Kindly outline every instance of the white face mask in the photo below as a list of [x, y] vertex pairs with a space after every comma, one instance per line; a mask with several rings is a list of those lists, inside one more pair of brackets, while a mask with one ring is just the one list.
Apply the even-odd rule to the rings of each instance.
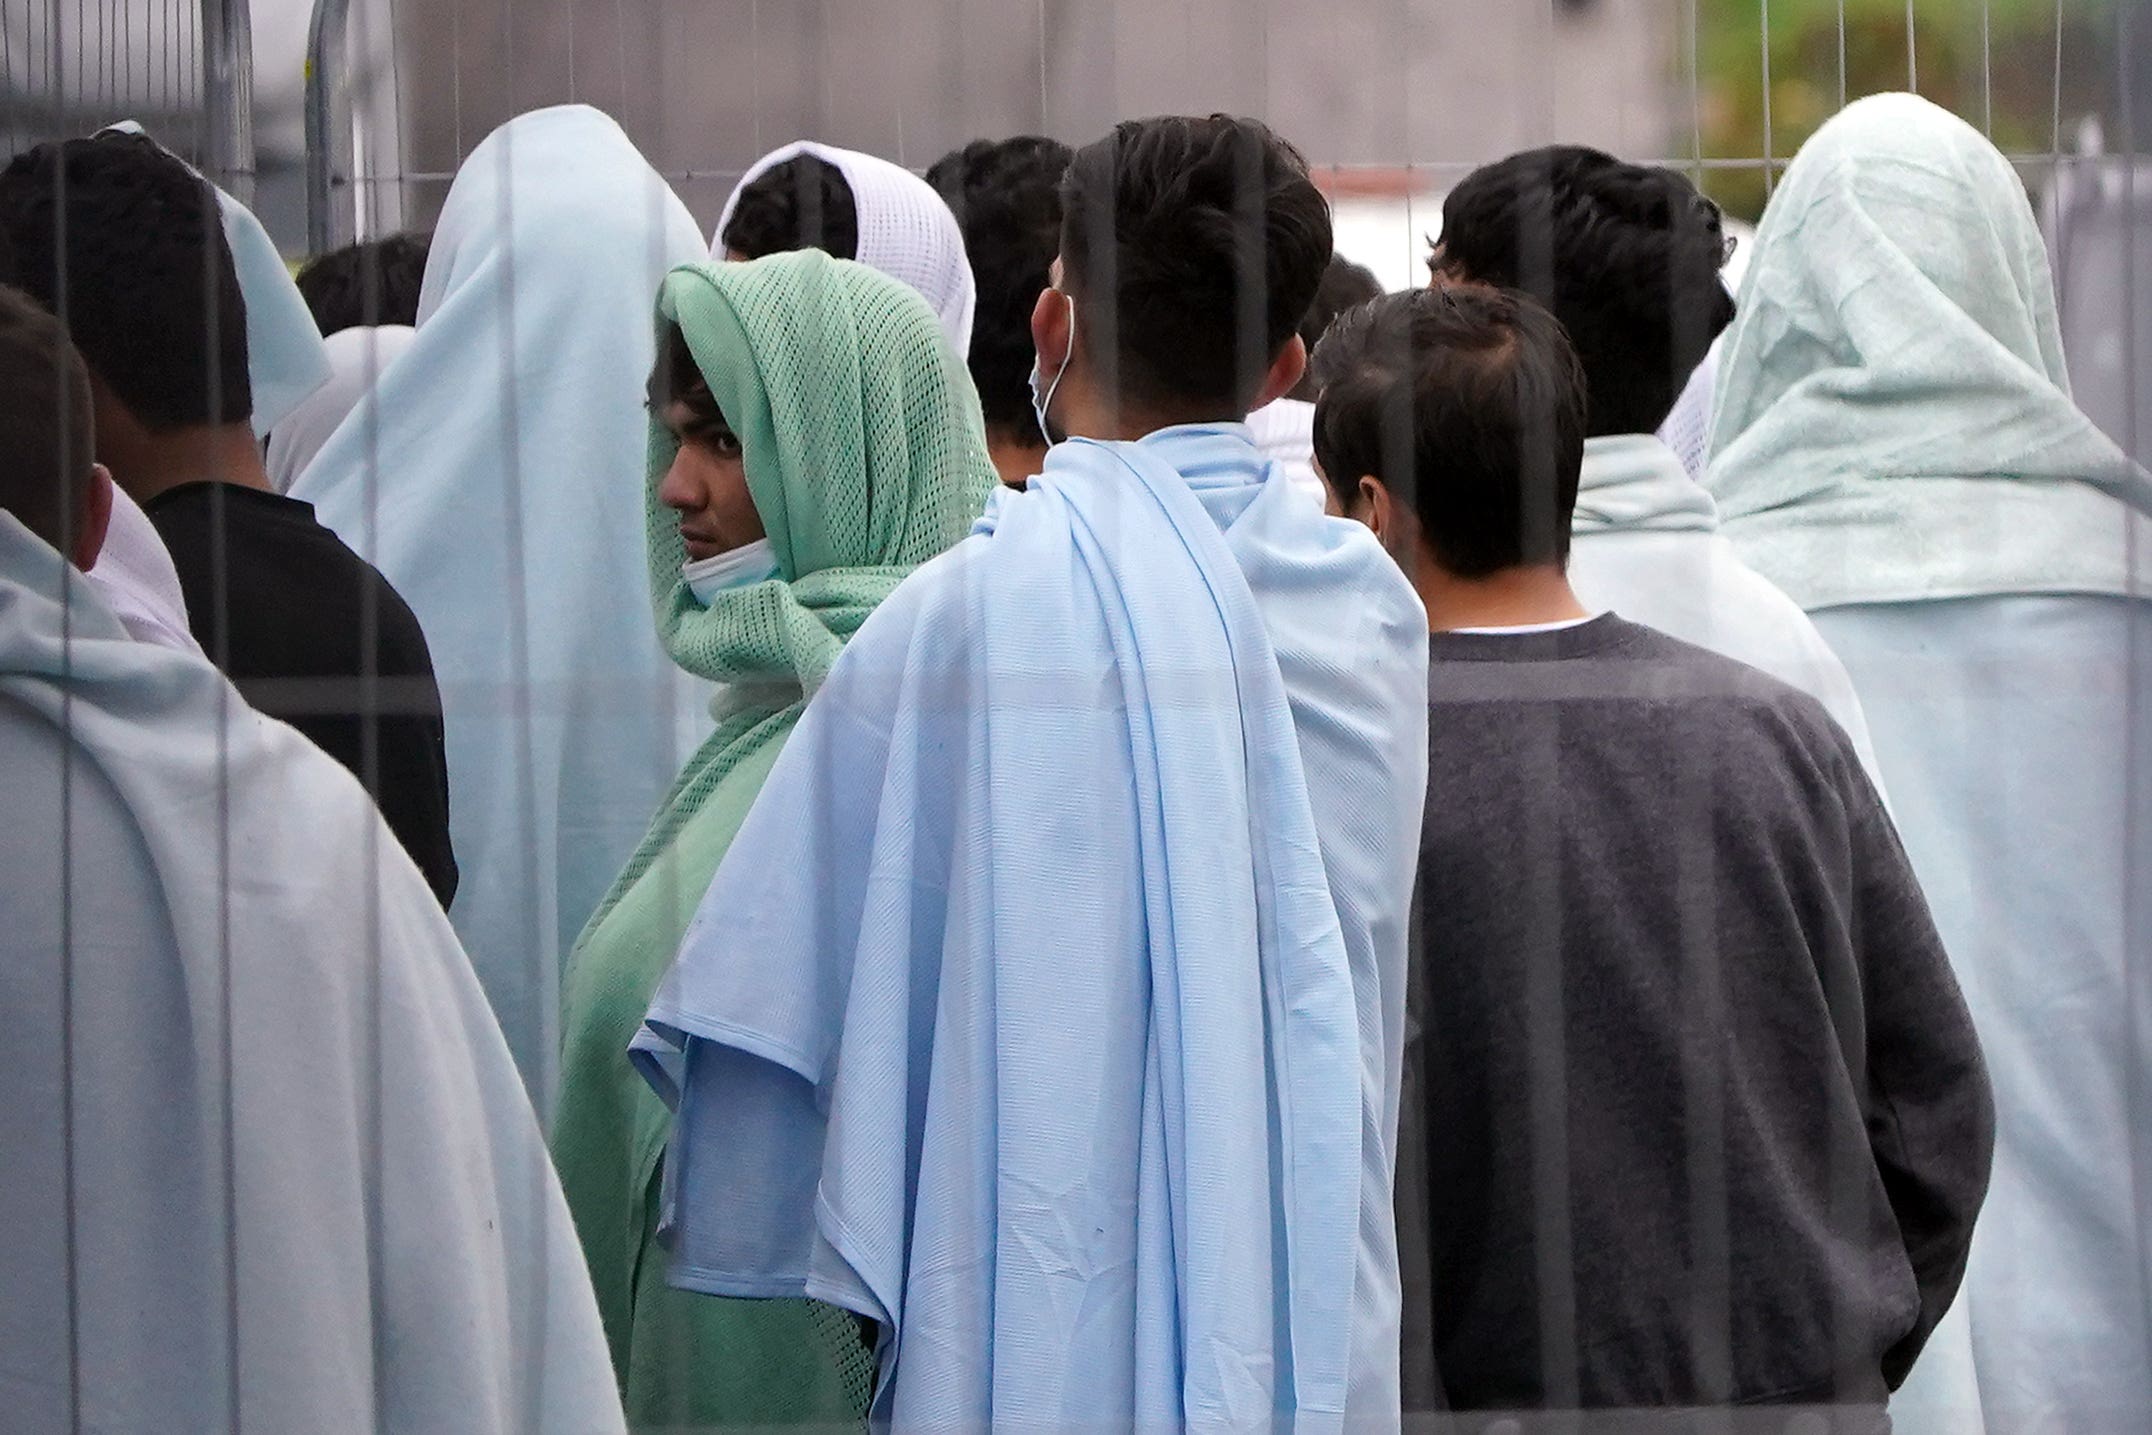
[[724, 592], [777, 578], [780, 571], [773, 544], [765, 538], [702, 560], [683, 564], [683, 578], [696, 600], [707, 607], [714, 598]]
[[1039, 360], [1036, 354], [1028, 379], [1032, 400], [1032, 407], [1040, 432], [1050, 444], [1059, 442], [1065, 435], [1057, 435], [1049, 423], [1048, 413], [1052, 399], [1066, 371], [1073, 349], [1076, 315], [1073, 297], [1065, 294], [1069, 308], [1067, 349], [1060, 368], [1042, 396], [1040, 388]]

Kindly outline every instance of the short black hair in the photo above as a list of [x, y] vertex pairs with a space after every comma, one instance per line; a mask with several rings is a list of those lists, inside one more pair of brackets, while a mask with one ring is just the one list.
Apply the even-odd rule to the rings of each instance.
[[1378, 478], [1419, 520], [1424, 541], [1443, 571], [1471, 580], [1521, 566], [1566, 564], [1582, 462], [1587, 400], [1585, 373], [1563, 329], [1548, 311], [1527, 295], [1470, 283], [1386, 295], [1340, 316], [1317, 349], [1315, 366], [1322, 389], [1314, 420], [1314, 450], [1333, 492], [1345, 503], [1363, 475]]
[[56, 318], [27, 296], [0, 284], [0, 456], [0, 509], [13, 515], [34, 534], [67, 556], [84, 511], [94, 458], [94, 433], [87, 371]]
[[675, 403], [685, 405], [698, 422], [723, 422], [723, 417], [707, 380], [678, 322], [666, 321], [657, 346], [657, 353], [646, 387], [647, 402], [653, 413], [658, 415]]
[[1028, 380], [1035, 357], [1030, 321], [1039, 294], [1048, 286], [1051, 264], [1059, 249], [1062, 213], [1059, 186], [1074, 154], [1069, 146], [1045, 137], [1027, 135], [1001, 140], [978, 140], [947, 154], [926, 172], [926, 180], [940, 194], [958, 219], [978, 291], [977, 312], [967, 360], [989, 427], [1037, 446], [1047, 443], [1032, 411]]
[[1674, 171], [1625, 163], [1595, 149], [1556, 145], [1520, 153], [1475, 171], [1446, 197], [1436, 263], [1461, 278], [1523, 290], [1547, 306], [1567, 329], [1591, 383], [1591, 436], [1653, 432], [1664, 423], [1692, 373], [1734, 316], [1734, 303], [1719, 275], [1729, 252], [1719, 209]]
[[17, 156], [0, 174], [0, 225], [13, 245], [19, 287], [58, 317], [92, 374], [149, 431], [246, 422], [252, 415], [245, 308], [214, 190], [182, 162], [143, 135], [107, 133], [38, 146]]
[[1075, 300], [1080, 327], [1106, 386], [1128, 402], [1244, 417], [1270, 365], [1306, 316], [1333, 248], [1330, 211], [1298, 151], [1258, 120], [1216, 115], [1126, 121], [1075, 155], [1062, 186], [1062, 283]]
[[415, 326], [430, 243], [430, 234], [406, 232], [344, 246], [309, 261], [296, 276], [296, 284], [324, 337], [352, 328], [386, 325]]
[[723, 247], [750, 260], [795, 250], [818, 249], [842, 259], [856, 259], [859, 241], [857, 208], [851, 188], [839, 168], [815, 155], [803, 152], [766, 170], [742, 188], [721, 236]]
[[[1300, 335], [1311, 355], [1331, 325], [1340, 314], [1378, 297], [1385, 291], [1370, 269], [1334, 254], [1326, 267], [1307, 315], [1298, 327]], [[1291, 393], [1292, 398], [1309, 401], [1317, 397], [1318, 388], [1312, 368]]]

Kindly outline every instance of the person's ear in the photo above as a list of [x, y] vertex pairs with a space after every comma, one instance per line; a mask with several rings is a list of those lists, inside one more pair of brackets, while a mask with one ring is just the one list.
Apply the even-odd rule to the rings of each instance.
[[114, 500], [112, 479], [108, 469], [102, 464], [94, 464], [70, 558], [77, 570], [88, 572], [96, 563], [103, 549], [109, 529]]
[[1396, 535], [1397, 519], [1387, 487], [1378, 479], [1370, 475], [1359, 478], [1347, 515], [1366, 526], [1387, 549]]
[[1048, 287], [1040, 292], [1030, 322], [1041, 385], [1051, 384], [1071, 360], [1073, 298], [1056, 288]]
[[1308, 362], [1308, 351], [1305, 341], [1296, 333], [1280, 351], [1273, 361], [1252, 407], [1259, 409], [1292, 392], [1304, 377]]

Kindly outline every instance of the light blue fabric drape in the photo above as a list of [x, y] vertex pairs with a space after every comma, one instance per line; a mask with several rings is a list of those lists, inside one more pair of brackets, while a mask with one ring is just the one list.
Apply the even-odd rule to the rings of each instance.
[[1389, 1205], [1407, 918], [1425, 776], [1425, 617], [1409, 587], [1363, 529], [1315, 512], [1237, 426], [1168, 430], [1134, 445], [1064, 444], [1026, 494], [999, 496], [986, 530], [905, 584], [870, 620], [807, 713], [717, 877], [652, 1012], [645, 1069], [683, 1101], [667, 1174], [680, 1284], [734, 1294], [812, 1293], [887, 1324], [881, 1414], [903, 1425], [1260, 1429], [1286, 1411], [1307, 1427], [1396, 1423], [1398, 1290]]
[[1802, 148], [1766, 213], [1726, 347], [1709, 480], [1730, 537], [1744, 557], [1808, 608], [1859, 689], [1903, 834], [1985, 1047], [1999, 1115], [1994, 1172], [1959, 1304], [1891, 1407], [1903, 1435], [2064, 1430], [2097, 1434], [2152, 1429], [2152, 997], [2152, 935], [2143, 883], [2152, 866], [2152, 721], [2152, 481], [2071, 403], [2048, 265], [2024, 190], [2007, 161], [1972, 127], [1913, 95], [1888, 95], [1850, 105]]
[[65, 1431], [301, 1431], [345, 1435], [452, 1430], [477, 1435], [606, 1435], [624, 1428], [588, 1275], [533, 1112], [468, 964], [430, 891], [353, 776], [291, 729], [256, 712], [202, 659], [134, 640], [58, 554], [2, 511], [0, 518], [0, 1119], [0, 1427], [15, 1435]]
[[1907, 1435], [1956, 1435], [1984, 1423], [1991, 1435], [2040, 1429], [2113, 1435], [2152, 1429], [2152, 602], [2112, 598], [2009, 596], [1935, 603], [1849, 606], [1817, 613], [1817, 623], [1860, 685], [1893, 789], [1904, 838], [1971, 1008], [1995, 1082], [1999, 1137], [1993, 1176], [1960, 1300], [1969, 1328], [1979, 1410], [1968, 1412], [1926, 1353], [1892, 1412]]
[[660, 806], [680, 765], [707, 731], [707, 687], [673, 665], [652, 628], [644, 527], [645, 383], [655, 352], [650, 310], [664, 273], [701, 255], [690, 215], [612, 120], [587, 106], [561, 106], [512, 119], [472, 151], [449, 192], [427, 262], [416, 337], [295, 482], [291, 491], [394, 584], [425, 627], [444, 704], [452, 838], [463, 876], [451, 914], [542, 1110], [550, 1110], [557, 1057], [559, 981], [565, 954]]

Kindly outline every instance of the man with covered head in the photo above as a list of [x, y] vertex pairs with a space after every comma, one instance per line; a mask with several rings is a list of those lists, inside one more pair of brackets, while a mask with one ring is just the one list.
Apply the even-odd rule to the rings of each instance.
[[1041, 428], [1059, 440], [1025, 490], [1000, 489], [970, 538], [902, 584], [854, 638], [801, 720], [700, 907], [639, 1039], [646, 1071], [680, 1105], [666, 1167], [677, 1277], [714, 1294], [812, 1294], [869, 1318], [882, 1334], [878, 1418], [934, 1427], [1245, 1427], [1278, 1418], [1396, 1420], [1399, 1291], [1390, 1202], [1409, 902], [1425, 767], [1426, 618], [1409, 585], [1364, 529], [1318, 512], [1254, 446], [1244, 417], [1298, 382], [1307, 358], [1297, 329], [1332, 253], [1330, 213], [1295, 150], [1257, 121], [1214, 115], [1129, 121], [1076, 154], [1064, 184], [1060, 255], [1034, 313]]

